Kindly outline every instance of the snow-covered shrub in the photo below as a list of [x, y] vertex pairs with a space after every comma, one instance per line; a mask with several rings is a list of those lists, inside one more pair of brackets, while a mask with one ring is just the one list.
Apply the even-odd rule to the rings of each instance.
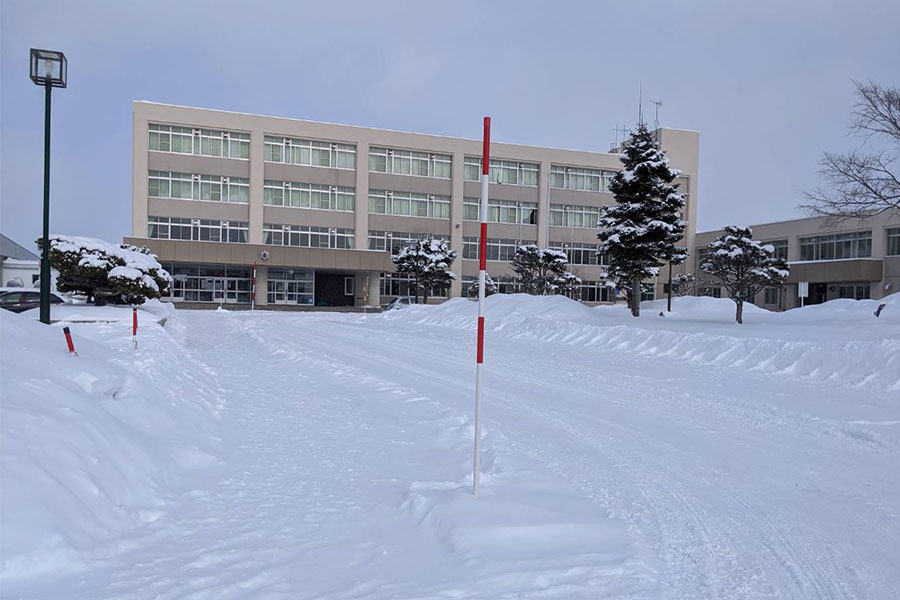
[[562, 251], [548, 248], [540, 249], [535, 244], [519, 246], [511, 262], [512, 268], [526, 293], [534, 295], [571, 294], [581, 283], [580, 278], [567, 271], [568, 260], [566, 254]]
[[[124, 244], [112, 244], [99, 239], [52, 234], [50, 238], [50, 265], [58, 271], [57, 288], [63, 292], [81, 292], [98, 305], [109, 303], [142, 303], [149, 298], [158, 298], [166, 292], [171, 282], [171, 277], [147, 248]], [[38, 246], [42, 248], [42, 239], [37, 239]]]
[[423, 303], [427, 303], [429, 295], [434, 290], [446, 288], [457, 277], [450, 269], [457, 255], [456, 251], [450, 249], [446, 241], [428, 238], [411, 240], [393, 260], [397, 272], [411, 276], [414, 283], [414, 293], [417, 301], [420, 291], [423, 297]]
[[[488, 273], [485, 273], [485, 297], [490, 296], [499, 292], [498, 286], [490, 276]], [[477, 276], [468, 288], [467, 295], [470, 297], [477, 298], [479, 291], [479, 279]]]
[[786, 260], [775, 257], [775, 248], [770, 244], [763, 244], [752, 239], [752, 231], [749, 227], [727, 226], [723, 234], [709, 244], [707, 254], [700, 266], [701, 270], [718, 279], [736, 305], [736, 321], [741, 324], [744, 299], [756, 295], [764, 288], [781, 286], [790, 273]]

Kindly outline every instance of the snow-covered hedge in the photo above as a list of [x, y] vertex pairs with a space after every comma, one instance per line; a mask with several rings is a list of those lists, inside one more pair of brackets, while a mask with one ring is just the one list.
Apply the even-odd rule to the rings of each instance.
[[[62, 292], [82, 292], [99, 305], [110, 303], [142, 303], [149, 298], [158, 298], [166, 292], [171, 282], [169, 274], [146, 247], [138, 247], [126, 244], [113, 244], [100, 239], [52, 234], [50, 238], [50, 259], [52, 267], [58, 271], [57, 288]], [[37, 240], [40, 248], [42, 240]]]

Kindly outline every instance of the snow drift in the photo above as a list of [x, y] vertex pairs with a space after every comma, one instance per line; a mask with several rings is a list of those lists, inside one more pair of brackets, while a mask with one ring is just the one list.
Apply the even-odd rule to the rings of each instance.
[[[118, 533], [155, 519], [166, 510], [168, 492], [184, 480], [185, 474], [215, 463], [218, 395], [207, 370], [170, 339], [172, 334], [149, 321], [141, 325], [141, 349], [130, 351], [130, 324], [71, 325], [79, 357], [69, 356], [60, 328], [41, 325], [28, 316], [0, 311], [3, 344], [0, 359], [2, 398], [0, 409], [3, 484], [0, 488], [0, 529], [3, 543], [0, 552], [0, 577], [9, 578], [77, 567], [83, 552], [114, 541]], [[197, 394], [185, 398], [175, 393], [175, 382], [189, 383]], [[103, 344], [90, 341], [80, 334], [103, 340]]]
[[[881, 390], [900, 390], [900, 293], [882, 300], [835, 300], [820, 305], [778, 313], [745, 304], [745, 325], [734, 324], [734, 304], [731, 300], [702, 297], [674, 298], [673, 313], [658, 314], [666, 309], [664, 300], [642, 303], [642, 317], [633, 320], [624, 306], [589, 307], [561, 296], [492, 295], [486, 301], [486, 331], [530, 342], [553, 342], [593, 347], [602, 346], [637, 355], [662, 357], [710, 366], [792, 375]], [[475, 329], [476, 306], [469, 300], [458, 298], [433, 307], [415, 306], [385, 313], [384, 319], [407, 319], [434, 326]], [[879, 318], [874, 313], [881, 302], [887, 305]]]

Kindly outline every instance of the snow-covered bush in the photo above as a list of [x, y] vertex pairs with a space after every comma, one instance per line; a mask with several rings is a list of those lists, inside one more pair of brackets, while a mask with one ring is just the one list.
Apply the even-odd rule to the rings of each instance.
[[421, 291], [423, 303], [427, 303], [429, 295], [434, 290], [446, 288], [457, 277], [450, 269], [457, 255], [456, 251], [450, 249], [446, 241], [428, 238], [411, 240], [393, 260], [397, 272], [411, 276], [414, 283], [414, 294], [417, 301]]
[[736, 322], [742, 323], [743, 304], [745, 298], [754, 296], [764, 288], [781, 286], [790, 273], [786, 260], [775, 257], [775, 248], [770, 244], [763, 244], [752, 239], [752, 231], [749, 227], [727, 226], [723, 234], [708, 245], [706, 256], [700, 266], [701, 270], [718, 279], [736, 305]]
[[[498, 286], [490, 276], [488, 273], [485, 273], [485, 297], [490, 296], [499, 292]], [[477, 298], [479, 291], [479, 279], [477, 276], [474, 281], [470, 285], [467, 291], [467, 295], [470, 297]]]
[[[166, 292], [171, 282], [171, 277], [147, 248], [124, 244], [112, 244], [98, 239], [54, 234], [50, 236], [50, 265], [58, 271], [57, 290], [64, 292], [81, 292], [99, 306], [108, 303], [142, 303], [149, 298], [158, 298]], [[37, 239], [38, 246], [42, 248], [42, 239]]]
[[563, 251], [547, 248], [541, 249], [534, 245], [523, 245], [518, 248], [511, 262], [512, 268], [526, 293], [534, 295], [571, 294], [581, 283], [580, 278], [567, 271], [568, 260], [566, 255]]
[[646, 279], [658, 275], [659, 267], [666, 263], [679, 264], [687, 257], [686, 249], [677, 245], [682, 242], [686, 223], [681, 217], [684, 206], [684, 196], [677, 192], [678, 184], [672, 183], [679, 174], [678, 170], [669, 167], [669, 160], [643, 122], [641, 122], [626, 144], [625, 152], [620, 158], [624, 168], [612, 178], [609, 187], [617, 203], [602, 209], [599, 220], [599, 252], [607, 255], [609, 264], [606, 276], [620, 287], [627, 289], [633, 316], [639, 316], [641, 284]]

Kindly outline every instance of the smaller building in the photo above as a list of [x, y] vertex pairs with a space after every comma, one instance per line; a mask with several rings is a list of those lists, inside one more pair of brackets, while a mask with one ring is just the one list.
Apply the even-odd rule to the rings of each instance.
[[[839, 298], [864, 299], [878, 299], [900, 290], [900, 208], [880, 212], [864, 219], [848, 219], [836, 224], [823, 217], [816, 217], [769, 223], [751, 226], [754, 239], [771, 244], [775, 247], [777, 255], [787, 260], [790, 267], [790, 275], [785, 286], [778, 288], [767, 288], [748, 300], [761, 307], [773, 310], [785, 310], [800, 306], [799, 283], [808, 282], [808, 296], [803, 301], [803, 305], [816, 304]], [[699, 268], [709, 243], [723, 234], [724, 230], [697, 232], [693, 267], [699, 276], [701, 295], [724, 296], [726, 292], [703, 275]]]
[[4, 235], [0, 233], [0, 287], [33, 287], [38, 283], [40, 275], [40, 257]]

